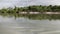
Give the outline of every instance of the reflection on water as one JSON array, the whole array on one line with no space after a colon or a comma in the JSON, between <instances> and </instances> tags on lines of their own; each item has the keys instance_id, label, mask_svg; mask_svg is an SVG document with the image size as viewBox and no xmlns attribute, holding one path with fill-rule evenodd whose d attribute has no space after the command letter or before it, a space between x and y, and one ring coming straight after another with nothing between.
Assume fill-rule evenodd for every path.
<instances>
[{"instance_id":1,"label":"reflection on water","mask_svg":"<svg viewBox=\"0 0 60 34\"><path fill-rule=\"evenodd\" d=\"M60 20L58 20L59 18L58 17L59 17L59 15L43 15L41 14L41 15L17 15L17 14L16 15L14 14L14 16L13 15L10 16L7 14L7 15L4 14L4 15L1 14L2 16L0 16L0 34L60 34ZM51 20L50 20L51 17ZM14 16L16 16L14 17ZM35 18L37 18L35 19ZM54 18L55 17L55 18ZM43 20L42 20L43 19ZM48 20L49 19L49 20Z\"/></svg>"},{"instance_id":2,"label":"reflection on water","mask_svg":"<svg viewBox=\"0 0 60 34\"><path fill-rule=\"evenodd\" d=\"M5 17L10 16L8 17L12 17L12 16L16 18L14 19L21 17L27 18L31 20L31 19L34 20L46 20L44 19L53 20L59 20L60 18L60 14L19 14L15 13L11 14L7 13L0 13L1 16Z\"/></svg>"}]
</instances>

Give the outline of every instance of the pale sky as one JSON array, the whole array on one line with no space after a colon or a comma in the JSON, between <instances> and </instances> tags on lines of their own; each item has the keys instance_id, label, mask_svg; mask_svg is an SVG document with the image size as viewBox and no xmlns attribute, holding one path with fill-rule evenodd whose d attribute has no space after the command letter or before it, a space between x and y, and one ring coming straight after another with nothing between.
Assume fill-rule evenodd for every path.
<instances>
[{"instance_id":1,"label":"pale sky","mask_svg":"<svg viewBox=\"0 0 60 34\"><path fill-rule=\"evenodd\" d=\"M18 6L22 6L35 5L60 5L60 0L0 0L0 8L5 7L9 7Z\"/></svg>"}]
</instances>

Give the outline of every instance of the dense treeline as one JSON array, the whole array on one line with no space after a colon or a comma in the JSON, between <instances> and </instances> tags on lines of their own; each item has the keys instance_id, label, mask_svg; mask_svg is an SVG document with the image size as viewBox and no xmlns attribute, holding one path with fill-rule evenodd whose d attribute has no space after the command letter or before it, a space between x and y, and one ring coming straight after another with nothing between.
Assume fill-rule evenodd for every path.
<instances>
[{"instance_id":1,"label":"dense treeline","mask_svg":"<svg viewBox=\"0 0 60 34\"><path fill-rule=\"evenodd\" d=\"M56 6L48 5L50 6L45 6L39 5L41 6L31 6L27 7L29 11L33 11L44 12L60 12L60 6L54 5Z\"/></svg>"},{"instance_id":2,"label":"dense treeline","mask_svg":"<svg viewBox=\"0 0 60 34\"><path fill-rule=\"evenodd\" d=\"M24 11L28 12L32 11L33 12L60 12L60 6L55 6L57 5L53 6L52 5L46 6L39 5L37 6L33 5L33 6L21 7L17 7L15 6L14 8L8 7L10 8L6 8L0 9L0 13L18 13L22 11L23 11L26 12Z\"/></svg>"}]
</instances>

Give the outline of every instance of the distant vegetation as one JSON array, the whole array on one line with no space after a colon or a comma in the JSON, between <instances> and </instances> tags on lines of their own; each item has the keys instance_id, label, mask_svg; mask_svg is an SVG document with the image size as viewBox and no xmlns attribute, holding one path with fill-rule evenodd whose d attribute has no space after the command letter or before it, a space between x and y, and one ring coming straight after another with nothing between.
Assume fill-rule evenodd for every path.
<instances>
[{"instance_id":1,"label":"distant vegetation","mask_svg":"<svg viewBox=\"0 0 60 34\"><path fill-rule=\"evenodd\" d=\"M23 17L36 20L49 19L50 20L55 19L53 20L60 19L60 15L57 14L57 15L52 14L54 15L50 14L49 15L47 14L34 14L36 15L32 14L25 14L25 15L23 14L19 14L19 12L60 12L60 6L55 6L57 5L53 6L51 5L47 6L44 6L41 5L37 6L33 6L21 7L17 7L15 6L14 8L8 7L10 8L4 8L0 9L0 15L5 16L3 17L7 16L11 16L10 17L14 16L15 18L19 17Z\"/></svg>"},{"instance_id":2,"label":"distant vegetation","mask_svg":"<svg viewBox=\"0 0 60 34\"><path fill-rule=\"evenodd\" d=\"M55 6L57 5L53 6L51 5L47 6L43 6L41 5L35 6L36 5L32 6L22 7L16 7L15 5L15 8L9 8L11 7L7 8L0 9L0 13L13 13L26 12L31 12L29 11L36 12L60 12L60 6Z\"/></svg>"}]
</instances>

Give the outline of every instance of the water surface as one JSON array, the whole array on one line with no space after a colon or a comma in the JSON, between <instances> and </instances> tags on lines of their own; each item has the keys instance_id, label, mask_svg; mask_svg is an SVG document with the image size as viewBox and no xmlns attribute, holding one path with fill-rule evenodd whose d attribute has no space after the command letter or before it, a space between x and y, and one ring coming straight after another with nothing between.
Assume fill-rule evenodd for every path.
<instances>
[{"instance_id":1,"label":"water surface","mask_svg":"<svg viewBox=\"0 0 60 34\"><path fill-rule=\"evenodd\" d=\"M34 18L33 20L33 17L26 18L28 17L24 16L26 17L17 17L17 18L13 16L9 16L5 17L4 16L0 16L0 34L60 34L60 20L58 19L52 20L46 19L40 20L36 18L37 19ZM30 14L29 16L31 16ZM41 15L40 14L40 16L41 16ZM44 17L44 16L43 15L43 17Z\"/></svg>"}]
</instances>

